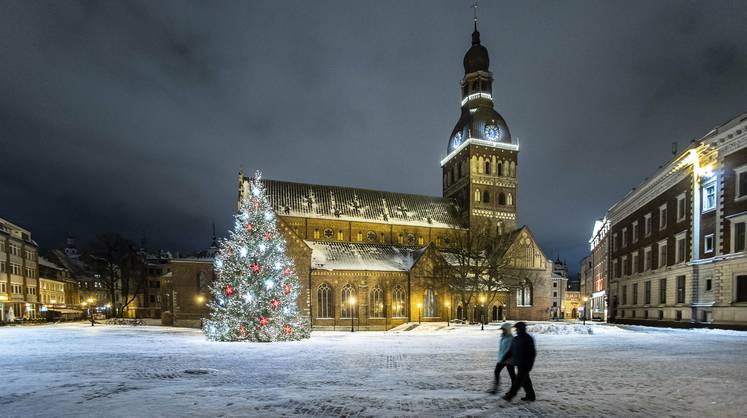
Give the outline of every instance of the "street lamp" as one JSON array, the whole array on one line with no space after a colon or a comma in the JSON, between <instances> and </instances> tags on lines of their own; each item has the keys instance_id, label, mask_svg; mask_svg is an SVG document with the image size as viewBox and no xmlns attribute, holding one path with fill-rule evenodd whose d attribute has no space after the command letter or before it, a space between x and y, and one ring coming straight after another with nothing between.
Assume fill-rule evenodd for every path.
<instances>
[{"instance_id":1,"label":"street lamp","mask_svg":"<svg viewBox=\"0 0 747 418\"><path fill-rule=\"evenodd\" d=\"M196 298L197 303L201 305L203 304L205 300L204 296L200 295L199 294Z\"/></svg>"},{"instance_id":2,"label":"street lamp","mask_svg":"<svg viewBox=\"0 0 747 418\"><path fill-rule=\"evenodd\" d=\"M481 296L480 298L481 306L481 330L484 330L484 311L485 305L484 307L485 300L485 296Z\"/></svg>"},{"instance_id":3,"label":"street lamp","mask_svg":"<svg viewBox=\"0 0 747 418\"><path fill-rule=\"evenodd\" d=\"M356 302L356 300L354 296L350 296L348 300L350 310L351 322L351 332L354 332L354 313L353 308Z\"/></svg>"},{"instance_id":4,"label":"street lamp","mask_svg":"<svg viewBox=\"0 0 747 418\"><path fill-rule=\"evenodd\" d=\"M588 304L587 306L588 297L583 297L584 306L583 325L585 325L585 321L588 314Z\"/></svg>"},{"instance_id":5,"label":"street lamp","mask_svg":"<svg viewBox=\"0 0 747 418\"><path fill-rule=\"evenodd\" d=\"M445 304L447 308L447 327L451 326L450 325L450 302L447 301Z\"/></svg>"},{"instance_id":6,"label":"street lamp","mask_svg":"<svg viewBox=\"0 0 747 418\"><path fill-rule=\"evenodd\" d=\"M94 326L95 322L95 320L93 316L93 309L92 311L94 301L96 301L92 298L90 296L87 300L87 304L88 308L89 318L91 322L91 326ZM83 302L84 306L86 306L86 302Z\"/></svg>"},{"instance_id":7,"label":"street lamp","mask_svg":"<svg viewBox=\"0 0 747 418\"><path fill-rule=\"evenodd\" d=\"M418 312L418 324L422 323L421 322L421 312L422 304L420 303L417 304Z\"/></svg>"}]
</instances>

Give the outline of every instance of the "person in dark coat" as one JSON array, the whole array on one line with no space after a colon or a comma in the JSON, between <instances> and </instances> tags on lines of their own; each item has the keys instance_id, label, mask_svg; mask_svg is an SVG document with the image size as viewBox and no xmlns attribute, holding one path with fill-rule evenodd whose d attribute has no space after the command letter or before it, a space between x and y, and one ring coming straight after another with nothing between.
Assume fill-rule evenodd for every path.
<instances>
[{"instance_id":1,"label":"person in dark coat","mask_svg":"<svg viewBox=\"0 0 747 418\"><path fill-rule=\"evenodd\" d=\"M534 401L536 397L529 374L533 367L536 355L536 351L533 338L526 332L526 324L523 322L517 322L514 326L516 332L509 350L502 358L501 362L515 365L517 369L516 377L513 381L509 392L504 395L503 399L510 401L517 393L520 387L524 389L526 396L520 399L527 401Z\"/></svg>"}]
</instances>

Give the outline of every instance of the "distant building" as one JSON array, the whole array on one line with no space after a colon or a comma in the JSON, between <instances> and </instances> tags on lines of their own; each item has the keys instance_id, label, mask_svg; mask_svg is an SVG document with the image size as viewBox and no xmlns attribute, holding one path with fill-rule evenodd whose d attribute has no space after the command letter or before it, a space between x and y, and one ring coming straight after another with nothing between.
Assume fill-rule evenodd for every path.
<instances>
[{"instance_id":1,"label":"distant building","mask_svg":"<svg viewBox=\"0 0 747 418\"><path fill-rule=\"evenodd\" d=\"M606 217L596 221L589 241L591 253L591 258L588 260L591 264L590 277L591 281L587 284L586 293L581 296L588 298L587 302L589 313L586 319L603 321L607 321L608 313L607 303L608 303L607 287L608 273L608 234L610 226L609 220Z\"/></svg>"},{"instance_id":2,"label":"distant building","mask_svg":"<svg viewBox=\"0 0 747 418\"><path fill-rule=\"evenodd\" d=\"M611 316L613 322L683 326L747 327L747 112L712 130L662 166L655 174L635 188L609 210L610 238L609 256Z\"/></svg>"},{"instance_id":3,"label":"distant building","mask_svg":"<svg viewBox=\"0 0 747 418\"><path fill-rule=\"evenodd\" d=\"M552 282L552 304L550 310L550 318L555 319L563 319L565 315L564 305L568 279L568 272L567 265L559 259L556 259L552 265L552 272L551 276Z\"/></svg>"},{"instance_id":4,"label":"distant building","mask_svg":"<svg viewBox=\"0 0 747 418\"><path fill-rule=\"evenodd\" d=\"M36 319L39 315L40 309L39 297L38 260L38 246L32 238L30 231L0 217L0 321L6 321L10 318L17 319Z\"/></svg>"},{"instance_id":5,"label":"distant building","mask_svg":"<svg viewBox=\"0 0 747 418\"><path fill-rule=\"evenodd\" d=\"M40 311L47 312L48 319L76 319L81 317L82 312L79 308L80 300L79 286L76 280L71 277L69 271L43 257L39 257L39 301L41 305Z\"/></svg>"},{"instance_id":6,"label":"distant building","mask_svg":"<svg viewBox=\"0 0 747 418\"><path fill-rule=\"evenodd\" d=\"M592 319L588 313L594 285L594 272L592 259L592 255L590 254L581 260L579 278L579 316L588 319Z\"/></svg>"}]
</instances>

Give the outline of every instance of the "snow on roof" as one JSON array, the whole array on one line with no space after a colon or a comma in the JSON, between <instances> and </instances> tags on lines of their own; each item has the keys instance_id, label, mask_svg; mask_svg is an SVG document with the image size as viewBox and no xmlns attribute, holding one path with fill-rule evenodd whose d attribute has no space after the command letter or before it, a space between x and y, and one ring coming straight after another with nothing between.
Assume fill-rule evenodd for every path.
<instances>
[{"instance_id":1,"label":"snow on roof","mask_svg":"<svg viewBox=\"0 0 747 418\"><path fill-rule=\"evenodd\" d=\"M388 245L361 243L314 241L306 240L306 244L312 249L312 269L321 270L354 270L377 271L409 271L427 247L420 248L416 247L404 247Z\"/></svg>"},{"instance_id":2,"label":"snow on roof","mask_svg":"<svg viewBox=\"0 0 747 418\"><path fill-rule=\"evenodd\" d=\"M443 198L428 196L345 187L318 185L263 179L268 197L273 208L279 215L334 219L404 225L446 227L455 226L456 220L452 213L452 204L450 200Z\"/></svg>"},{"instance_id":3,"label":"snow on roof","mask_svg":"<svg viewBox=\"0 0 747 418\"><path fill-rule=\"evenodd\" d=\"M60 266L50 261L44 257L39 255L38 259L38 263L39 265L58 270L63 270L63 267Z\"/></svg>"}]
</instances>

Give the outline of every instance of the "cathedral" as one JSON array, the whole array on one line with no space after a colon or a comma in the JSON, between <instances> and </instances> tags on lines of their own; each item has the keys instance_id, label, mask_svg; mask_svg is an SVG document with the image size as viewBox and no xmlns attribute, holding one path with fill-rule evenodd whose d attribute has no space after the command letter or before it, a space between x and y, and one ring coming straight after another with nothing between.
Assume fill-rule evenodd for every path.
<instances>
[{"instance_id":1,"label":"cathedral","mask_svg":"<svg viewBox=\"0 0 747 418\"><path fill-rule=\"evenodd\" d=\"M519 145L502 116L494 109L488 51L481 43L476 20L470 47L463 58L464 76L461 81L461 114L447 141L447 155L440 163L443 179L442 197L437 197L327 185L309 184L263 179L267 194L276 213L299 277L306 288L299 303L308 314L315 329L344 329L352 324L361 329L380 330L415 321L444 321L456 319L475 322L510 319L543 320L551 317L552 297L551 263L540 249L528 227L517 225L518 163ZM434 264L453 262L447 251L454 231L467 233L478 224L487 225L508 243L503 254L514 257L511 266L515 274L525 279L521 287L512 287L486 297L479 289L471 289L475 296L467 303L447 287L435 285L433 278ZM249 193L249 178L239 174L239 201Z\"/></svg>"}]
</instances>

